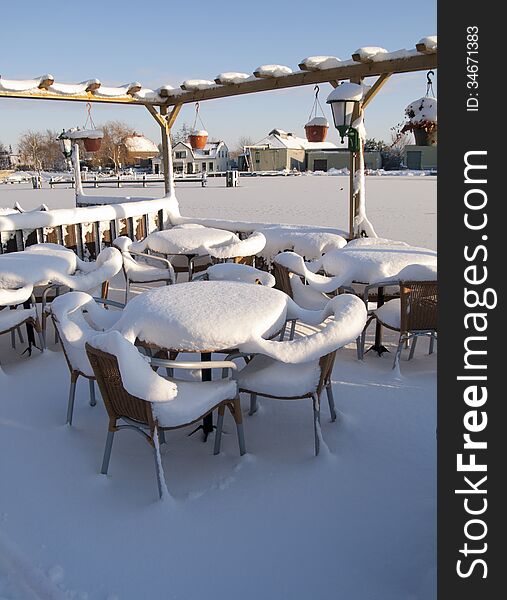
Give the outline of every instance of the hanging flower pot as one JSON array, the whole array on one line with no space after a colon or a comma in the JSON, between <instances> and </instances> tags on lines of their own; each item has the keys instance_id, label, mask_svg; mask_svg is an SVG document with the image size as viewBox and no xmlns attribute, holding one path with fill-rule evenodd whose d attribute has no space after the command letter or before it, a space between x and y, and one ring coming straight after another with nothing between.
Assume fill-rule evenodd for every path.
<instances>
[{"instance_id":1,"label":"hanging flower pot","mask_svg":"<svg viewBox=\"0 0 507 600\"><path fill-rule=\"evenodd\" d=\"M426 96L411 103L405 110L405 114L408 120L402 128L401 133L409 132L413 132L416 145L423 146L431 146L437 144L437 131L438 127L437 120L437 99L431 96Z\"/></svg>"},{"instance_id":2,"label":"hanging flower pot","mask_svg":"<svg viewBox=\"0 0 507 600\"><path fill-rule=\"evenodd\" d=\"M93 137L95 138L83 138L84 147L87 152L96 152L100 150L102 141L102 138L97 138Z\"/></svg>"},{"instance_id":3,"label":"hanging flower pot","mask_svg":"<svg viewBox=\"0 0 507 600\"><path fill-rule=\"evenodd\" d=\"M208 132L204 129L202 130L194 131L189 137L189 141L192 148L201 150L205 148L207 142L208 136Z\"/></svg>"},{"instance_id":4,"label":"hanging flower pot","mask_svg":"<svg viewBox=\"0 0 507 600\"><path fill-rule=\"evenodd\" d=\"M324 117L320 117L316 116L306 123L305 127L306 137L309 142L324 142L327 136L329 125L327 119Z\"/></svg>"}]
</instances>

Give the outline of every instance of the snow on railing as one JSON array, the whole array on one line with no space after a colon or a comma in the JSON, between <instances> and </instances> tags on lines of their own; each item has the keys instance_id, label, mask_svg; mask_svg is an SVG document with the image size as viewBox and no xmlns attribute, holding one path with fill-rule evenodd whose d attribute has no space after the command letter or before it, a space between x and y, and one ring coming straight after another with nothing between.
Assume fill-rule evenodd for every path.
<instances>
[{"instance_id":1,"label":"snow on railing","mask_svg":"<svg viewBox=\"0 0 507 600\"><path fill-rule=\"evenodd\" d=\"M60 244L75 249L78 255L83 258L88 255L96 256L104 246L108 245L118 236L124 234L134 239L141 239L156 229L163 229L166 222L166 211L171 209L172 200L167 198L145 200L67 209L39 210L6 214L0 214L0 253L23 250L25 246L35 243L48 242ZM98 205L101 201L101 196L94 197ZM171 211L177 210L177 202ZM110 200L107 196L104 201Z\"/></svg>"}]
</instances>

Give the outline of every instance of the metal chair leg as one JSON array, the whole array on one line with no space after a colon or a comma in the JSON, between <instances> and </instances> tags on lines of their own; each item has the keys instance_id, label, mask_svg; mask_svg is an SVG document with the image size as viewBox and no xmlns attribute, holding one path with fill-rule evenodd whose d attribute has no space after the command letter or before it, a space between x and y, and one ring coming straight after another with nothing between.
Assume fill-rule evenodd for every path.
<instances>
[{"instance_id":1,"label":"metal chair leg","mask_svg":"<svg viewBox=\"0 0 507 600\"><path fill-rule=\"evenodd\" d=\"M162 478L164 478L163 470L161 464L159 447L158 445L153 448L156 471L157 485L159 494L159 498L163 498L163 491Z\"/></svg>"},{"instance_id":2,"label":"metal chair leg","mask_svg":"<svg viewBox=\"0 0 507 600\"><path fill-rule=\"evenodd\" d=\"M234 419L236 423L237 432L240 455L244 455L246 452L245 438L244 435L243 420L240 401L238 396L233 402L231 411L233 415Z\"/></svg>"},{"instance_id":3,"label":"metal chair leg","mask_svg":"<svg viewBox=\"0 0 507 600\"><path fill-rule=\"evenodd\" d=\"M236 424L237 430L238 442L240 453L241 456L245 454L246 453L246 449L243 423L238 423Z\"/></svg>"},{"instance_id":4,"label":"metal chair leg","mask_svg":"<svg viewBox=\"0 0 507 600\"><path fill-rule=\"evenodd\" d=\"M284 340L287 327L287 323L286 321L282 329L280 334L279 341L283 341Z\"/></svg>"},{"instance_id":5,"label":"metal chair leg","mask_svg":"<svg viewBox=\"0 0 507 600\"><path fill-rule=\"evenodd\" d=\"M362 337L361 335L356 338L356 351L358 360L362 360L363 356L362 355L363 350L362 347Z\"/></svg>"},{"instance_id":6,"label":"metal chair leg","mask_svg":"<svg viewBox=\"0 0 507 600\"><path fill-rule=\"evenodd\" d=\"M436 338L435 333L431 333L430 339L429 350L429 354L431 355L434 351L434 345Z\"/></svg>"},{"instance_id":7,"label":"metal chair leg","mask_svg":"<svg viewBox=\"0 0 507 600\"><path fill-rule=\"evenodd\" d=\"M16 348L15 329L11 330L11 345L12 349L14 349Z\"/></svg>"},{"instance_id":8,"label":"metal chair leg","mask_svg":"<svg viewBox=\"0 0 507 600\"><path fill-rule=\"evenodd\" d=\"M101 469L101 474L107 475L108 470L109 465L112 447L114 436L114 431L109 430L107 435L106 442Z\"/></svg>"},{"instance_id":9,"label":"metal chair leg","mask_svg":"<svg viewBox=\"0 0 507 600\"><path fill-rule=\"evenodd\" d=\"M319 433L320 425L320 401L317 395L315 393L313 396L313 406L314 428L315 450L316 457L319 453L320 449L320 437Z\"/></svg>"},{"instance_id":10,"label":"metal chair leg","mask_svg":"<svg viewBox=\"0 0 507 600\"><path fill-rule=\"evenodd\" d=\"M125 293L124 304L127 304L128 300L130 283L128 279L126 279L126 284Z\"/></svg>"},{"instance_id":11,"label":"metal chair leg","mask_svg":"<svg viewBox=\"0 0 507 600\"><path fill-rule=\"evenodd\" d=\"M412 359L414 355L418 338L417 336L413 336L412 344L411 344L409 356L408 360L412 360ZM408 336L407 338L407 343L408 341Z\"/></svg>"},{"instance_id":12,"label":"metal chair leg","mask_svg":"<svg viewBox=\"0 0 507 600\"><path fill-rule=\"evenodd\" d=\"M93 379L89 379L89 384L90 402L90 406L94 407L96 404L95 388L94 381Z\"/></svg>"},{"instance_id":13,"label":"metal chair leg","mask_svg":"<svg viewBox=\"0 0 507 600\"><path fill-rule=\"evenodd\" d=\"M161 444L165 444L166 442L165 431L160 429L158 430L159 442Z\"/></svg>"},{"instance_id":14,"label":"metal chair leg","mask_svg":"<svg viewBox=\"0 0 507 600\"><path fill-rule=\"evenodd\" d=\"M326 386L326 392L328 400L329 408L331 416L331 421L334 422L336 421L337 417L335 406L333 393L331 381L329 381Z\"/></svg>"},{"instance_id":15,"label":"metal chair leg","mask_svg":"<svg viewBox=\"0 0 507 600\"><path fill-rule=\"evenodd\" d=\"M249 413L247 413L251 416L256 413L258 409L257 400L257 394L252 393L250 396L250 406Z\"/></svg>"},{"instance_id":16,"label":"metal chair leg","mask_svg":"<svg viewBox=\"0 0 507 600\"><path fill-rule=\"evenodd\" d=\"M224 417L225 406L223 404L218 407L218 416L216 429L215 434L214 455L218 455L220 452Z\"/></svg>"},{"instance_id":17,"label":"metal chair leg","mask_svg":"<svg viewBox=\"0 0 507 600\"><path fill-rule=\"evenodd\" d=\"M72 424L74 406L76 387L76 383L78 379L79 374L73 371L71 374L71 380L69 392L68 408L67 413L67 424L71 426Z\"/></svg>"},{"instance_id":18,"label":"metal chair leg","mask_svg":"<svg viewBox=\"0 0 507 600\"><path fill-rule=\"evenodd\" d=\"M289 336L289 340L293 340L295 335L296 321L297 320L294 320L291 322L291 326Z\"/></svg>"},{"instance_id":19,"label":"metal chair leg","mask_svg":"<svg viewBox=\"0 0 507 600\"><path fill-rule=\"evenodd\" d=\"M396 353L394 358L393 369L393 370L398 368L404 341L405 341L405 337L401 335L400 336L400 337Z\"/></svg>"},{"instance_id":20,"label":"metal chair leg","mask_svg":"<svg viewBox=\"0 0 507 600\"><path fill-rule=\"evenodd\" d=\"M17 329L19 340L21 344L24 344L24 337L22 333L21 327L18 327Z\"/></svg>"}]
</instances>

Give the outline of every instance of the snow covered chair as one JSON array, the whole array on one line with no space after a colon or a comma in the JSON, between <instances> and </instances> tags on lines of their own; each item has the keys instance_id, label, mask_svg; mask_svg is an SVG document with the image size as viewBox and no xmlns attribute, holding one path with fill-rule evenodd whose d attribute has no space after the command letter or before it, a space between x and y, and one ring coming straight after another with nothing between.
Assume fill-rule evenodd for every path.
<instances>
[{"instance_id":1,"label":"snow covered chair","mask_svg":"<svg viewBox=\"0 0 507 600\"><path fill-rule=\"evenodd\" d=\"M275 277L271 274L267 272L245 264L235 263L219 263L208 268L205 273L205 278L211 281L215 280L230 281L237 281L273 287L275 286Z\"/></svg>"},{"instance_id":2,"label":"snow covered chair","mask_svg":"<svg viewBox=\"0 0 507 600\"><path fill-rule=\"evenodd\" d=\"M236 262L250 257L254 257L262 251L266 244L266 239L263 233L259 232L254 232L245 239L230 242L208 247L208 251L211 257L217 262L223 262L234 259Z\"/></svg>"},{"instance_id":3,"label":"snow covered chair","mask_svg":"<svg viewBox=\"0 0 507 600\"><path fill-rule=\"evenodd\" d=\"M159 440L163 442L165 431L184 427L198 421L218 408L218 419L214 449L214 455L220 452L223 419L226 406L230 410L236 423L240 455L246 453L240 402L235 381L227 379L210 382L191 382L162 377L151 368L188 369L199 370L213 368L237 369L232 361L185 362L145 357L116 330L93 337L86 345L86 350L104 401L109 417L109 424L105 450L101 470L101 474L107 474L114 434L123 429L133 429L143 436L154 450L159 492L161 498L166 490L159 448Z\"/></svg>"},{"instance_id":4,"label":"snow covered chair","mask_svg":"<svg viewBox=\"0 0 507 600\"><path fill-rule=\"evenodd\" d=\"M145 284L159 282L165 282L167 286L176 282L176 275L173 267L170 261L164 258L134 251L130 248L133 242L128 236L121 236L114 240L113 245L121 252L123 263L123 271L125 278L126 285L125 294L125 303L127 303L131 284Z\"/></svg>"},{"instance_id":5,"label":"snow covered chair","mask_svg":"<svg viewBox=\"0 0 507 600\"><path fill-rule=\"evenodd\" d=\"M252 343L252 351L259 352L237 375L239 391L250 394L250 416L257 411L257 396L286 400L311 398L313 403L315 454L319 455L320 445L320 398L322 390L326 389L332 422L336 420L336 414L332 389L331 376L336 350L357 339L366 323L367 315L365 306L359 298L350 294L343 294L330 300L322 316L333 315L333 319L327 321L322 330L297 340L282 342L263 340Z\"/></svg>"},{"instance_id":6,"label":"snow covered chair","mask_svg":"<svg viewBox=\"0 0 507 600\"><path fill-rule=\"evenodd\" d=\"M90 406L96 406L94 382L95 377L86 355L85 344L88 338L113 326L121 315L121 311L105 309L110 308L122 309L124 305L107 299L95 298L83 292L70 292L55 298L51 305L51 317L63 350L70 373L70 385L67 412L67 424L72 425L76 386L79 376L89 380Z\"/></svg>"},{"instance_id":7,"label":"snow covered chair","mask_svg":"<svg viewBox=\"0 0 507 600\"><path fill-rule=\"evenodd\" d=\"M44 349L40 323L37 313L35 298L33 295L33 288L30 284L16 289L0 289L0 335L10 332L12 339L17 330L22 342L21 330L20 329L22 325L28 325L33 327L38 334L41 346L41 350ZM26 308L20 307L29 300L32 307ZM31 351L31 342L28 350ZM15 347L15 343L13 338L13 347Z\"/></svg>"},{"instance_id":8,"label":"snow covered chair","mask_svg":"<svg viewBox=\"0 0 507 600\"><path fill-rule=\"evenodd\" d=\"M98 255L96 260L92 262L83 261L76 256L72 250L56 244L48 243L41 243L27 247L24 252L51 255L71 254L75 265L75 271L70 275L59 270L54 272L48 285L42 287L38 295L41 303L42 327L42 335L45 343L46 339L47 312L46 308L51 294L56 298L59 294L68 290L86 292L102 286L102 297L107 298L109 281L122 269L122 260L121 253L115 248L105 248Z\"/></svg>"},{"instance_id":9,"label":"snow covered chair","mask_svg":"<svg viewBox=\"0 0 507 600\"><path fill-rule=\"evenodd\" d=\"M404 344L412 340L409 356L409 361L413 358L418 337L423 336L430 336L429 354L433 353L435 340L437 335L437 326L438 285L436 281L411 281L403 280L399 282L400 288L400 298L390 300L374 311L365 325L365 331L371 321L375 319L383 326L389 329L400 332L398 345L393 364L393 369L398 368L402 350ZM363 336L363 352L364 350L364 334Z\"/></svg>"},{"instance_id":10,"label":"snow covered chair","mask_svg":"<svg viewBox=\"0 0 507 600\"><path fill-rule=\"evenodd\" d=\"M326 305L330 298L328 295L319 292L304 284L301 278L305 276L305 264L303 258L294 252L283 252L276 256L273 261L273 271L276 282L275 287L286 293L290 297L301 307L311 310L322 310ZM289 339L292 340L295 334L296 320L291 320ZM283 340L285 334L285 330L281 338Z\"/></svg>"}]
</instances>

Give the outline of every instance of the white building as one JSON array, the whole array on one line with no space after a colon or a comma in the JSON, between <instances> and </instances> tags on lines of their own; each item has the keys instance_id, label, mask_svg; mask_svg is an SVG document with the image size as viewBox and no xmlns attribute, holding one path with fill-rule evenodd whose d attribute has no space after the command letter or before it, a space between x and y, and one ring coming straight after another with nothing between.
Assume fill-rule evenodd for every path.
<instances>
[{"instance_id":1,"label":"white building","mask_svg":"<svg viewBox=\"0 0 507 600\"><path fill-rule=\"evenodd\" d=\"M175 174L196 174L205 171L208 173L213 172L222 172L226 171L230 168L231 162L228 148L224 141L218 141L216 142L207 142L203 149L193 149L189 142L179 142L175 144L172 151L173 161L173 166ZM153 169L155 173L163 173L163 168L161 158L157 158L152 161Z\"/></svg>"}]
</instances>

